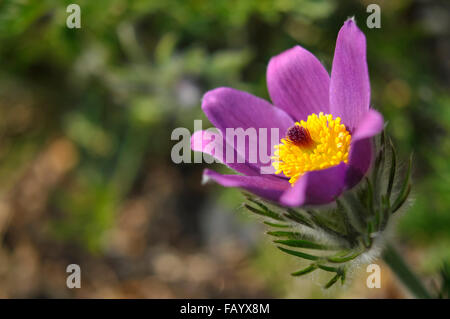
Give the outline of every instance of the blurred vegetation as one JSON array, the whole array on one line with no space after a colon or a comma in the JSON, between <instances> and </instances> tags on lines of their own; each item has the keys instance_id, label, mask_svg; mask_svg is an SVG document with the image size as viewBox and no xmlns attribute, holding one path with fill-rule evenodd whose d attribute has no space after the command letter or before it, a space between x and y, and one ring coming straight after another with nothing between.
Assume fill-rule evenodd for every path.
<instances>
[{"instance_id":1,"label":"blurred vegetation","mask_svg":"<svg viewBox=\"0 0 450 319\"><path fill-rule=\"evenodd\" d=\"M330 71L337 32L346 18L354 15L367 40L373 106L383 113L402 158L414 151L414 202L399 223L399 238L418 269L431 275L439 270L444 259L450 260L450 164L450 124L449 3L445 1L221 0L103 0L53 1L4 0L0 2L0 227L3 260L0 264L0 296L67 296L74 293L39 281L37 273L46 269L50 275L62 263L60 278L64 278L65 265L72 262L96 265L89 280L92 293L80 292L78 296L212 297L216 296L321 296L313 287L310 294L300 287L294 293L289 261L260 238L261 229L252 232L253 223L234 213L242 200L238 191L200 185L202 164L175 165L170 161L171 133L175 127L188 127L192 132L194 119L206 119L200 108L201 95L218 86L231 86L268 99L264 73L270 57L298 44L313 52ZM207 245L219 245L210 228L222 219L229 224L229 232L220 237L239 244L228 249L235 257L209 257ZM195 280L208 275L175 275L177 262L193 259L193 271L206 271L214 263L216 271L199 284ZM377 2L381 8L381 29L369 29L364 25L367 17L366 5ZM75 2L81 6L81 29L66 28L66 6ZM108 282L129 282L120 291L99 289L101 278ZM28 281L13 283L15 264L29 272ZM243 273L239 249L251 260ZM220 259L227 258L229 268L223 270ZM141 278L139 288L128 278ZM137 259L146 261L136 267Z\"/></svg>"}]
</instances>

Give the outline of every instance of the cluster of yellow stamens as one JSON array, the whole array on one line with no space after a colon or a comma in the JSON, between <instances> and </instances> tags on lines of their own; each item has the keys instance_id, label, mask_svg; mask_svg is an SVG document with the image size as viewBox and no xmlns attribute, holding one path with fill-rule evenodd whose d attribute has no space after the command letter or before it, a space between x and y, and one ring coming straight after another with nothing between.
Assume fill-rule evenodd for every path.
<instances>
[{"instance_id":1,"label":"cluster of yellow stamens","mask_svg":"<svg viewBox=\"0 0 450 319\"><path fill-rule=\"evenodd\" d=\"M351 136L339 117L333 119L333 115L321 113L308 115L307 121L296 122L295 125L288 130L286 137L281 140L281 144L275 146L275 150L272 164L276 170L276 174L284 173L284 175L290 178L289 182L293 185L305 172L323 169L337 165L343 161L347 164L351 140Z\"/></svg>"}]
</instances>

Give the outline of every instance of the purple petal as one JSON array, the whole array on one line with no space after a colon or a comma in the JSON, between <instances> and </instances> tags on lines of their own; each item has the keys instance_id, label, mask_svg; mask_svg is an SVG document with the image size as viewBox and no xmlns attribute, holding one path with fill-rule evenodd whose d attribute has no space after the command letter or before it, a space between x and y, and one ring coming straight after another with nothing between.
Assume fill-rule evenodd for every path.
<instances>
[{"instance_id":1,"label":"purple petal","mask_svg":"<svg viewBox=\"0 0 450 319\"><path fill-rule=\"evenodd\" d=\"M271 104L264 100L248 93L228 88L218 88L208 92L203 96L202 107L209 120L220 130L228 145L232 146L237 150L237 154L243 161L251 163L260 168L265 167L270 167L270 157L274 147L285 134L287 130L294 122L284 111L271 105ZM246 139L245 145L240 148L236 147L238 138L227 136L226 132L227 128L233 129L242 128L244 131L251 130L255 133L252 137ZM266 135L260 135L260 129L266 129ZM277 132L272 139L272 129ZM264 153L266 158L261 158ZM266 149L259 149L264 146ZM236 157L235 161L239 161Z\"/></svg>"},{"instance_id":2,"label":"purple petal","mask_svg":"<svg viewBox=\"0 0 450 319\"><path fill-rule=\"evenodd\" d=\"M204 178L207 180L211 179L225 187L236 187L244 189L256 195L269 200L277 201L286 189L290 188L290 183L286 180L271 176L252 176L230 175L223 175L211 170L206 169L203 174Z\"/></svg>"},{"instance_id":3,"label":"purple petal","mask_svg":"<svg viewBox=\"0 0 450 319\"><path fill-rule=\"evenodd\" d=\"M383 130L384 123L382 115L374 109L370 109L362 118L352 136L352 141L357 141L363 139L372 137L379 133Z\"/></svg>"},{"instance_id":4,"label":"purple petal","mask_svg":"<svg viewBox=\"0 0 450 319\"><path fill-rule=\"evenodd\" d=\"M342 120L352 131L356 128L360 120L369 109L370 99L370 86L368 70L366 59L366 40L364 35L358 28L352 18L345 22L338 35L336 45L332 67L330 87L330 108L331 114L336 117L340 116Z\"/></svg>"},{"instance_id":5,"label":"purple petal","mask_svg":"<svg viewBox=\"0 0 450 319\"><path fill-rule=\"evenodd\" d=\"M311 204L315 205L328 203L333 201L344 190L345 184L345 175L347 170L347 166L343 161L342 164L322 170L311 171L302 176L293 187L292 187L285 192L280 199L280 202L284 205L293 207L298 206Z\"/></svg>"},{"instance_id":6,"label":"purple petal","mask_svg":"<svg viewBox=\"0 0 450 319\"><path fill-rule=\"evenodd\" d=\"M297 121L306 120L309 114L322 112L329 113L329 86L330 78L328 73L316 57L308 51L299 46L296 46L274 57L270 60L267 71L267 85L272 102L278 107L284 110L289 114Z\"/></svg>"},{"instance_id":7,"label":"purple petal","mask_svg":"<svg viewBox=\"0 0 450 319\"><path fill-rule=\"evenodd\" d=\"M359 183L369 169L372 160L373 154L373 146L371 141L368 137L368 139L363 139L352 143L349 158L348 168L346 176L346 188L349 189Z\"/></svg>"},{"instance_id":8,"label":"purple petal","mask_svg":"<svg viewBox=\"0 0 450 319\"><path fill-rule=\"evenodd\" d=\"M367 172L373 159L373 146L371 140L371 138L382 131L383 127L383 118L380 113L371 109L364 116L352 136L352 143L350 148L349 161L348 166L349 166L346 179L347 188L350 188L357 184Z\"/></svg>"},{"instance_id":9,"label":"purple petal","mask_svg":"<svg viewBox=\"0 0 450 319\"><path fill-rule=\"evenodd\" d=\"M226 151L226 143L222 136L219 132L215 133L208 131L196 131L191 138L191 149L195 151L206 153L235 170L246 175L259 175L259 168L249 163L230 163L226 161L225 153Z\"/></svg>"}]
</instances>

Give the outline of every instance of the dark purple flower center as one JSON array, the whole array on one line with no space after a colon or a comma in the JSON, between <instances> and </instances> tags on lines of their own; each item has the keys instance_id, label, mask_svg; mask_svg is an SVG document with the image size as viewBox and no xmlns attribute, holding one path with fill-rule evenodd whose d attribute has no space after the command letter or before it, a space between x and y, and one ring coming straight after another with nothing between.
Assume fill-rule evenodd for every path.
<instances>
[{"instance_id":1,"label":"dark purple flower center","mask_svg":"<svg viewBox=\"0 0 450 319\"><path fill-rule=\"evenodd\" d=\"M311 147L314 145L314 141L313 141L309 132L308 129L298 125L294 125L288 129L287 134L286 134L288 139L295 144L299 146L306 147Z\"/></svg>"}]
</instances>

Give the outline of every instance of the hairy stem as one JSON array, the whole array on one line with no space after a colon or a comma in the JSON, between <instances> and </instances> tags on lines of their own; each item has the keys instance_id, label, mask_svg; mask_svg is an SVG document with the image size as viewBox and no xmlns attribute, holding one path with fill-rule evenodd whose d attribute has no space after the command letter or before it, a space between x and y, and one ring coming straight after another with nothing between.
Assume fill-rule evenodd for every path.
<instances>
[{"instance_id":1,"label":"hairy stem","mask_svg":"<svg viewBox=\"0 0 450 319\"><path fill-rule=\"evenodd\" d=\"M388 243L383 253L383 259L386 263L396 275L397 277L402 283L410 292L414 297L422 299L428 299L432 298L431 296L420 280L412 271L401 256L393 246Z\"/></svg>"}]
</instances>

